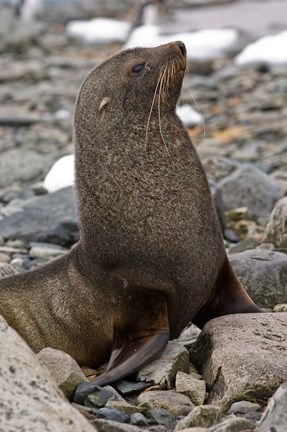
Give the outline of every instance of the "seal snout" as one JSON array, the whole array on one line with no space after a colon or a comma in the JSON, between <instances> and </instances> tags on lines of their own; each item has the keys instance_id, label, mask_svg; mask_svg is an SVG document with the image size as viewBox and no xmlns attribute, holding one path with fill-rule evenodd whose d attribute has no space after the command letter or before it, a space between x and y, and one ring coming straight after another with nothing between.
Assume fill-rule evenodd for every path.
<instances>
[{"instance_id":1,"label":"seal snout","mask_svg":"<svg viewBox=\"0 0 287 432\"><path fill-rule=\"evenodd\" d=\"M181 52L184 58L185 56L186 58L186 51L187 53L185 45L182 41L176 41L175 44L177 45Z\"/></svg>"}]
</instances>

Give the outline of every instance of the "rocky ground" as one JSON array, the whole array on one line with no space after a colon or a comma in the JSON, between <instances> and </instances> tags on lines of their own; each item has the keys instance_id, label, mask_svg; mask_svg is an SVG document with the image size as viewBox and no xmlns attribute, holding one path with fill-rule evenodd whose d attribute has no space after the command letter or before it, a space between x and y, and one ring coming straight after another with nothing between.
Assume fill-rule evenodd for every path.
<instances>
[{"instance_id":1,"label":"rocky ground","mask_svg":"<svg viewBox=\"0 0 287 432\"><path fill-rule=\"evenodd\" d=\"M287 389L284 383L277 391L262 419L262 412L280 384L287 380L287 317L287 273L287 68L271 69L261 65L248 68L235 67L231 58L189 68L194 72L187 75L180 102L194 104L194 98L204 116L204 125L188 129L208 176L222 226L227 249L234 269L257 304L271 312L265 315L226 317L209 322L200 335L196 327L190 326L178 340L170 343L162 358L140 371L137 377L97 391L86 398L81 396L75 405L99 431L177 431L187 429L194 432L287 431L286 408ZM66 38L62 24L35 23L28 26L15 21L10 11L2 9L0 15L0 270L3 276L37 267L65 253L79 239L72 188L67 188L48 195L42 185L43 179L57 158L73 152L72 135L73 106L81 82L89 70L120 47L116 46L86 47ZM77 365L63 353L48 350L37 355L40 363L48 368L70 401L77 384L87 379ZM27 386L22 398L40 399L44 384ZM30 360L24 360L21 378L25 381L32 374ZM5 381L13 368L11 357L0 359L10 372L0 375L0 380ZM1 323L0 338L18 338ZM66 425L58 430L90 430L88 426L76 426ZM58 404L54 389L46 391L52 401L51 409ZM66 408L65 415L79 421L78 415ZM21 361L22 351L20 341L14 357ZM18 408L12 402L16 389L11 398L12 419ZM38 379L47 379L39 364ZM8 430L2 420L0 407L0 430ZM96 371L84 370L87 376L92 377ZM34 356L27 351L28 359Z\"/></svg>"}]
</instances>

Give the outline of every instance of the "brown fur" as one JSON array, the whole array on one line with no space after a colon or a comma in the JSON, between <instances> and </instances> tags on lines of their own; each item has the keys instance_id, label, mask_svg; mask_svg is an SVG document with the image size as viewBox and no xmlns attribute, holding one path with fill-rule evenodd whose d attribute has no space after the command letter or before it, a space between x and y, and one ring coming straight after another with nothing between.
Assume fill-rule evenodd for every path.
<instances>
[{"instance_id":1,"label":"brown fur","mask_svg":"<svg viewBox=\"0 0 287 432\"><path fill-rule=\"evenodd\" d=\"M112 349L116 350L142 335L151 335L169 326L171 338L175 337L192 319L201 326L210 318L225 313L252 311L256 309L231 270L227 260L220 227L204 172L195 150L175 111L185 69L185 57L181 43L171 43L152 49L139 48L122 52L108 60L90 73L81 87L75 108L76 184L81 237L79 242L68 255L36 271L0 281L0 312L27 341L36 352L48 345L69 352L79 363L97 366L108 359ZM144 69L139 73L132 72L133 66L144 63ZM216 305L209 314L211 298ZM236 294L229 303L229 291ZM167 302L168 318L164 307Z\"/></svg>"}]
</instances>

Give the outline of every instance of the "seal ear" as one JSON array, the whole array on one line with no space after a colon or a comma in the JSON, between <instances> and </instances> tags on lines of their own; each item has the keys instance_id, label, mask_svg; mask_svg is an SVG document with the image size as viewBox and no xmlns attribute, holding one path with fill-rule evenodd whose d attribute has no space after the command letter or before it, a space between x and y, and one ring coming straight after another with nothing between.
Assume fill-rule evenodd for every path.
<instances>
[{"instance_id":1,"label":"seal ear","mask_svg":"<svg viewBox=\"0 0 287 432\"><path fill-rule=\"evenodd\" d=\"M99 113L100 113L104 114L111 100L112 99L108 97L104 97L101 102L99 106L99 110L98 108Z\"/></svg>"}]
</instances>

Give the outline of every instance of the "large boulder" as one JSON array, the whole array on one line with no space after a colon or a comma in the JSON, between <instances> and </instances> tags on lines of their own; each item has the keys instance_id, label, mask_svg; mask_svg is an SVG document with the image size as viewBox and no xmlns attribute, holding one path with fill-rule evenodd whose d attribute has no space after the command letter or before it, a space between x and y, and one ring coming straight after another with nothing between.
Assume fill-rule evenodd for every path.
<instances>
[{"instance_id":1,"label":"large boulder","mask_svg":"<svg viewBox=\"0 0 287 432\"><path fill-rule=\"evenodd\" d=\"M69 245L74 243L79 239L77 220L74 199L74 193L72 187L68 187L53 193L31 199L25 203L21 209L0 221L0 228L1 236L8 239L19 239L31 242L50 242L63 245Z\"/></svg>"},{"instance_id":2,"label":"large boulder","mask_svg":"<svg viewBox=\"0 0 287 432\"><path fill-rule=\"evenodd\" d=\"M263 406L281 383L287 379L287 313L260 313L258 314L235 314L213 319L206 324L190 353L191 361L201 370L209 392L208 402L221 405L224 409L228 409L233 402L243 400L256 401Z\"/></svg>"},{"instance_id":3,"label":"large boulder","mask_svg":"<svg viewBox=\"0 0 287 432\"><path fill-rule=\"evenodd\" d=\"M230 255L229 259L236 274L254 301L261 307L272 308L277 304L286 303L287 297L287 256L286 254L269 250L258 250L250 250Z\"/></svg>"},{"instance_id":4,"label":"large boulder","mask_svg":"<svg viewBox=\"0 0 287 432\"><path fill-rule=\"evenodd\" d=\"M287 381L280 386L272 398L271 398L259 424L256 429L256 432L286 432L287 428Z\"/></svg>"},{"instance_id":5,"label":"large boulder","mask_svg":"<svg viewBox=\"0 0 287 432\"><path fill-rule=\"evenodd\" d=\"M224 210L228 210L241 207L247 207L250 219L255 220L262 224L266 223L275 204L282 196L282 192L277 185L274 180L262 171L251 165L246 164L233 171L232 174L226 177L218 183L218 187L221 193Z\"/></svg>"},{"instance_id":6,"label":"large boulder","mask_svg":"<svg viewBox=\"0 0 287 432\"><path fill-rule=\"evenodd\" d=\"M21 338L6 322L1 316L0 319L0 415L1 431L17 432L21 431L26 432L95 432L95 428L75 409L69 404L46 368L42 367L35 355L28 346Z\"/></svg>"}]
</instances>

